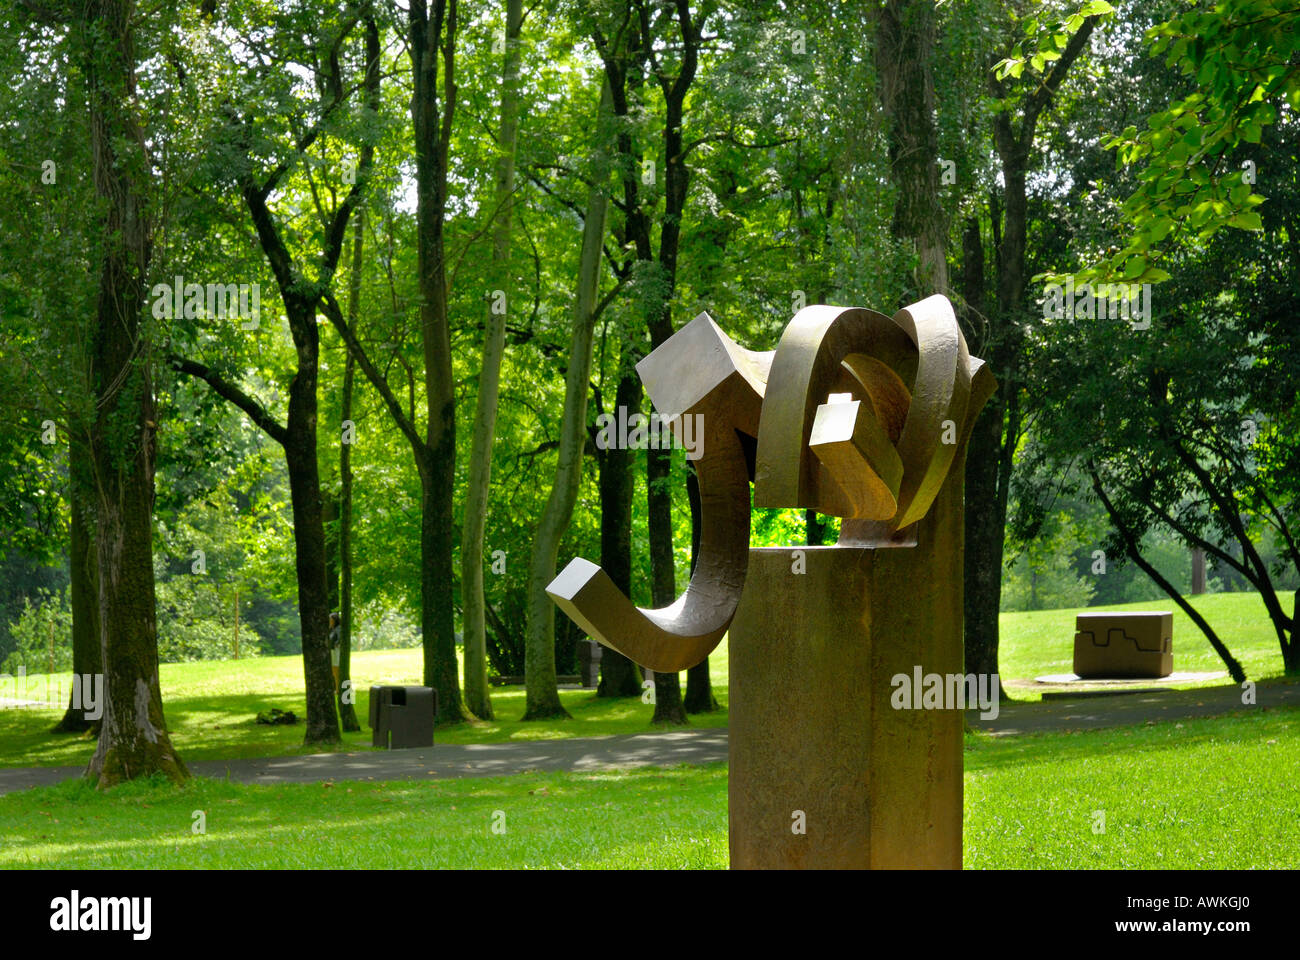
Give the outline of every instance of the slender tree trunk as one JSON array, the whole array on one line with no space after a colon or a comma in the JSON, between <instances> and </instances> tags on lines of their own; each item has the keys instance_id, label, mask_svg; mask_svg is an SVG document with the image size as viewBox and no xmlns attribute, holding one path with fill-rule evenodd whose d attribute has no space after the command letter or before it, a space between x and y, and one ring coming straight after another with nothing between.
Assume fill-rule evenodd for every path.
<instances>
[{"instance_id":1,"label":"slender tree trunk","mask_svg":"<svg viewBox=\"0 0 1300 960\"><path fill-rule=\"evenodd\" d=\"M148 166L144 136L136 120L134 36L135 5L131 0L89 0L72 31L82 55L89 101L95 191L105 205L104 242L91 355L97 415L91 431L91 457L95 473L99 619L105 693L99 741L86 773L102 787L161 772L177 783L189 777L167 734L159 682L152 541L156 420L148 332L143 326L144 288L152 247L147 208Z\"/></svg>"},{"instance_id":2,"label":"slender tree trunk","mask_svg":"<svg viewBox=\"0 0 1300 960\"><path fill-rule=\"evenodd\" d=\"M712 692L708 656L700 663L688 669L686 691L683 701L686 714L714 712L719 706ZM686 484L691 520L691 551L690 572L693 577L699 549L702 518L698 476L692 467L687 471Z\"/></svg>"},{"instance_id":3,"label":"slender tree trunk","mask_svg":"<svg viewBox=\"0 0 1300 960\"><path fill-rule=\"evenodd\" d=\"M555 479L535 537L529 570L525 651L526 707L524 721L568 715L559 698L555 668L554 605L545 590L555 575L560 540L568 525L579 490L586 433L586 413L596 307L608 199L597 178L588 191L578 281L566 379L566 391ZM603 85L596 127L608 112L610 101L609 85Z\"/></svg>"},{"instance_id":4,"label":"slender tree trunk","mask_svg":"<svg viewBox=\"0 0 1300 960\"><path fill-rule=\"evenodd\" d=\"M1206 555L1204 549L1199 547L1192 547L1191 552L1192 569L1191 578L1191 594L1196 595L1204 594L1206 590Z\"/></svg>"},{"instance_id":5,"label":"slender tree trunk","mask_svg":"<svg viewBox=\"0 0 1300 960\"><path fill-rule=\"evenodd\" d=\"M520 60L519 39L522 23L522 0L507 0L500 129L496 189L497 219L494 234L493 264L496 290L502 291L500 302L494 292L488 310L465 507L461 559L464 620L465 692L468 709L483 719L494 717L487 680L483 570L484 540L489 498L492 450L498 404L500 370L504 349L506 309L497 310L499 303L509 308L512 290L510 267L511 211L519 110L518 83Z\"/></svg>"},{"instance_id":6,"label":"slender tree trunk","mask_svg":"<svg viewBox=\"0 0 1300 960\"><path fill-rule=\"evenodd\" d=\"M322 517L325 534L326 562L327 605L331 614L339 610L339 583L340 575L338 534L339 504L338 497L323 489L322 494Z\"/></svg>"},{"instance_id":7,"label":"slender tree trunk","mask_svg":"<svg viewBox=\"0 0 1300 960\"><path fill-rule=\"evenodd\" d=\"M653 581L652 590L652 606L659 607L671 605L676 598L674 559L672 545L670 468L671 452L662 450L647 450L647 491L651 561ZM651 723L659 725L684 725L688 723L682 699L679 674L675 672L654 671L655 707Z\"/></svg>"},{"instance_id":8,"label":"slender tree trunk","mask_svg":"<svg viewBox=\"0 0 1300 960\"><path fill-rule=\"evenodd\" d=\"M807 508L805 512L805 536L806 544L810 546L819 546L823 544L826 532L826 525L813 508Z\"/></svg>"},{"instance_id":9,"label":"slender tree trunk","mask_svg":"<svg viewBox=\"0 0 1300 960\"><path fill-rule=\"evenodd\" d=\"M1293 596L1293 607L1292 626L1289 641L1283 645L1284 673L1289 676L1300 674L1300 589Z\"/></svg>"},{"instance_id":10,"label":"slender tree trunk","mask_svg":"<svg viewBox=\"0 0 1300 960\"><path fill-rule=\"evenodd\" d=\"M631 526L633 491L632 459L631 451L614 446L602 452L599 478L601 513L601 565L617 588L627 596L631 596ZM639 697L641 693L641 677L637 665L616 650L606 648L602 653L597 697ZM636 374L629 366L622 371L616 389L614 416L620 408L633 411L639 405L640 384Z\"/></svg>"},{"instance_id":11,"label":"slender tree trunk","mask_svg":"<svg viewBox=\"0 0 1300 960\"><path fill-rule=\"evenodd\" d=\"M413 92L411 103L415 145L417 192L417 252L426 403L426 426L422 449L417 454L421 483L421 622L424 651L424 683L438 690L438 722L453 723L468 719L461 697L454 638L454 563L455 401L448 316L444 232L448 154L455 103L454 54L457 26L457 0L411 0L409 7L409 49L412 62ZM443 66L442 107L439 111L439 54Z\"/></svg>"},{"instance_id":12,"label":"slender tree trunk","mask_svg":"<svg viewBox=\"0 0 1300 960\"><path fill-rule=\"evenodd\" d=\"M95 492L90 448L82 438L74 437L70 443L69 458L70 545L69 560L70 568L74 674L93 677L104 674L99 623L98 571L94 533L95 521L94 506ZM71 699L64 716L54 728L54 732L78 733L93 729L98 731L100 720L88 720L83 704Z\"/></svg>"},{"instance_id":13,"label":"slender tree trunk","mask_svg":"<svg viewBox=\"0 0 1300 960\"><path fill-rule=\"evenodd\" d=\"M664 282L662 298L651 304L648 322L652 349L659 347L674 334L671 305L675 290L679 247L690 177L683 137L685 97L695 78L700 32L691 20L689 4L677 3L677 16L683 51L678 74L670 83L661 73L658 77L665 104L663 139L665 163L665 214L661 227L658 259ZM653 606L658 607L671 605L676 598L670 486L671 452L651 449L647 451L647 483ZM661 724L687 724L678 674L654 672L656 695L653 723ZM653 49L650 37L645 37L648 52Z\"/></svg>"},{"instance_id":14,"label":"slender tree trunk","mask_svg":"<svg viewBox=\"0 0 1300 960\"><path fill-rule=\"evenodd\" d=\"M355 708L355 691L352 686L350 671L350 653L352 633L353 603L352 589L353 573L352 533L353 479L351 460L352 445L355 438L355 424L351 425L351 434L340 437L340 481L338 545L340 581L339 611L340 615L340 648L338 708L342 730L355 733L361 729ZM355 329L359 312L363 263L365 208L357 208L353 230L352 262L349 281L349 325ZM349 349L345 363L341 405L341 420L345 425L352 422L355 373L355 359Z\"/></svg>"},{"instance_id":15,"label":"slender tree trunk","mask_svg":"<svg viewBox=\"0 0 1300 960\"><path fill-rule=\"evenodd\" d=\"M1005 520L997 514L998 469L1003 435L1004 407L1000 382L999 389L978 416L968 443L965 484L964 627L965 668L968 672L993 674L997 669L998 622ZM994 344L985 334L985 261L979 221L969 217L963 230L962 308L960 313L972 351L989 361Z\"/></svg>"}]
</instances>

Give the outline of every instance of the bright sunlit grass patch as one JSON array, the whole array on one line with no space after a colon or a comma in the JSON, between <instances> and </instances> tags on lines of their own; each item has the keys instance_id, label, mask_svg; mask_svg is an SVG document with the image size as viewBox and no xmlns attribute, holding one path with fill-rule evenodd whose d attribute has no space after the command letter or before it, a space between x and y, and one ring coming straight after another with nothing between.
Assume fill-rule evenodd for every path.
<instances>
[{"instance_id":1,"label":"bright sunlit grass patch","mask_svg":"<svg viewBox=\"0 0 1300 960\"><path fill-rule=\"evenodd\" d=\"M165 782L135 782L100 793L81 781L0 796L0 867L121 868L722 868L727 866L727 772L725 764L621 772L525 774L490 779L328 783L257 786L201 778L179 788ZM1295 784L1300 773L1300 710L1289 708L1185 722L1014 738L967 737L965 760L965 865L969 868L1293 868L1300 864L1300 805ZM195 811L203 811L206 833L194 834ZM1098 811L1104 811L1104 832L1094 832Z\"/></svg>"}]
</instances>

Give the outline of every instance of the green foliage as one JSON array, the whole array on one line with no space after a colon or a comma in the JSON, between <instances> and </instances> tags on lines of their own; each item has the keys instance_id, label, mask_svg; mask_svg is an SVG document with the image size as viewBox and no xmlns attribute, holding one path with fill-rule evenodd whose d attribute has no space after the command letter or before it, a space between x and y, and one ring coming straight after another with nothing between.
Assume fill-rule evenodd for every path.
<instances>
[{"instance_id":1,"label":"green foliage","mask_svg":"<svg viewBox=\"0 0 1300 960\"><path fill-rule=\"evenodd\" d=\"M1033 75L1043 75L1049 71L1049 65L1060 59L1071 37L1079 31L1088 17L1101 17L1115 13L1115 8L1104 0L1091 0L1073 12L1054 9L1055 4L1042 4L1034 14L1021 20L1019 25L1023 37L1012 46L1010 55L994 65L994 73L998 80L1021 79L1027 66ZM1016 18L1014 11L1009 11L1012 19Z\"/></svg>"},{"instance_id":2,"label":"green foliage","mask_svg":"<svg viewBox=\"0 0 1300 960\"><path fill-rule=\"evenodd\" d=\"M72 669L72 618L69 587L61 592L39 591L36 604L24 596L22 612L8 627L16 648L0 665L0 672L16 675L21 666L28 674L68 671Z\"/></svg>"},{"instance_id":3,"label":"green foliage","mask_svg":"<svg viewBox=\"0 0 1300 960\"><path fill-rule=\"evenodd\" d=\"M219 584L204 575L182 574L156 582L159 657L162 662L233 659L236 655L234 628L233 590L220 588ZM263 640L246 621L240 624L238 640L238 657L243 658L257 657L262 653Z\"/></svg>"},{"instance_id":4,"label":"green foliage","mask_svg":"<svg viewBox=\"0 0 1300 960\"><path fill-rule=\"evenodd\" d=\"M1123 216L1133 232L1123 249L1078 276L1082 280L1109 278L1155 283L1169 279L1170 272L1155 265L1166 260L1176 239L1208 240L1226 226L1251 231L1264 229L1259 208L1266 198L1255 190L1258 160L1251 146L1261 144L1264 130L1300 108L1300 11L1292 5L1264 0L1223 0L1213 4L1201 3L1146 32L1151 55L1164 56L1166 67L1179 71L1191 84L1190 91L1148 117L1144 129L1132 124L1106 139L1106 146L1116 151L1117 166L1140 165L1138 184L1123 205ZM1279 170L1259 172L1260 186L1279 183Z\"/></svg>"},{"instance_id":5,"label":"green foliage","mask_svg":"<svg viewBox=\"0 0 1300 960\"><path fill-rule=\"evenodd\" d=\"M419 626L403 611L389 607L381 601L371 601L359 606L354 615L354 622L351 635L352 651L406 649L418 648L420 644Z\"/></svg>"},{"instance_id":6,"label":"green foliage","mask_svg":"<svg viewBox=\"0 0 1300 960\"><path fill-rule=\"evenodd\" d=\"M1052 518L1054 530L1050 536L1042 534L1030 542L1003 577L1001 610L1017 611L1088 606L1096 590L1096 579L1087 566L1081 566L1077 554L1079 531L1069 514L1061 511Z\"/></svg>"}]
</instances>

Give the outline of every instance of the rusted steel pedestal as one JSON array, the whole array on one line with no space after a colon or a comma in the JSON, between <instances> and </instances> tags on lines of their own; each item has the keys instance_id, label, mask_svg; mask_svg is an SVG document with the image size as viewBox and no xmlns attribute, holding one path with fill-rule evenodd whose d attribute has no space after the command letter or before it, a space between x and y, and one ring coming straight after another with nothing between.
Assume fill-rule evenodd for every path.
<instances>
[{"instance_id":1,"label":"rusted steel pedestal","mask_svg":"<svg viewBox=\"0 0 1300 960\"><path fill-rule=\"evenodd\" d=\"M960 868L962 851L962 713L958 710L893 709L891 678L920 666L924 673L962 673L962 529L960 518L962 463L958 463L930 513L918 525L916 546L848 546L751 549L746 589L729 634L730 692L729 837L732 868ZM803 550L801 565L793 550Z\"/></svg>"}]
</instances>

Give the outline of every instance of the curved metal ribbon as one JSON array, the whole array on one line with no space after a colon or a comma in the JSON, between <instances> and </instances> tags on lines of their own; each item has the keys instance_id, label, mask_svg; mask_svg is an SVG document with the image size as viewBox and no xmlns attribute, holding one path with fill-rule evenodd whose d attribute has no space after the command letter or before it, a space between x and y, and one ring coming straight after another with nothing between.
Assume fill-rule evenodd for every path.
<instances>
[{"instance_id":1,"label":"curved metal ribbon","mask_svg":"<svg viewBox=\"0 0 1300 960\"><path fill-rule=\"evenodd\" d=\"M867 309L812 306L801 310L789 324L775 353L751 352L737 345L702 313L636 366L658 411L680 428L680 416L701 416L704 448L696 464L701 498L701 540L694 574L685 592L669 607L637 608L599 566L580 558L572 560L546 589L554 601L593 638L655 671L678 671L696 665L714 649L734 618L744 586L749 547L750 499L745 437L757 438L752 503L766 507L808 507L845 519L841 542L874 542L914 523L928 512L995 381L981 361L970 356L948 299L936 295L899 311L893 318Z\"/></svg>"},{"instance_id":2,"label":"curved metal ribbon","mask_svg":"<svg viewBox=\"0 0 1300 960\"><path fill-rule=\"evenodd\" d=\"M547 593L590 637L655 671L681 671L701 661L714 649L728 628L738 606L747 568L750 521L749 470L741 434L752 436L757 432L764 387L772 354L745 350L729 339L706 314L701 314L639 363L637 368L656 408L664 416L699 415L704 430L702 454L696 462L701 501L701 535L695 570L686 591L669 607L650 609L635 606L599 566L581 558L574 558L547 588Z\"/></svg>"},{"instance_id":3,"label":"curved metal ribbon","mask_svg":"<svg viewBox=\"0 0 1300 960\"><path fill-rule=\"evenodd\" d=\"M905 527L924 516L942 486L964 432L971 398L972 362L948 299L937 295L900 310L892 319L868 309L813 306L800 311L786 329L773 362L760 425L754 495L755 506L811 507L826 515L885 521L890 532ZM845 388L844 370L850 371L860 390L848 384L851 401L836 392ZM858 402L853 417L837 415L836 404ZM895 442L892 452L883 444L885 435Z\"/></svg>"}]
</instances>

